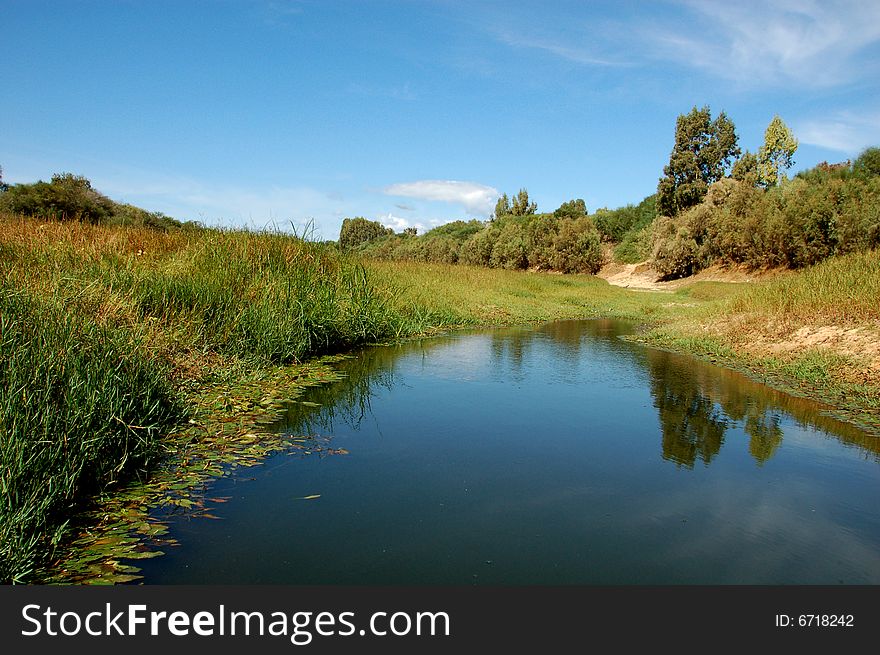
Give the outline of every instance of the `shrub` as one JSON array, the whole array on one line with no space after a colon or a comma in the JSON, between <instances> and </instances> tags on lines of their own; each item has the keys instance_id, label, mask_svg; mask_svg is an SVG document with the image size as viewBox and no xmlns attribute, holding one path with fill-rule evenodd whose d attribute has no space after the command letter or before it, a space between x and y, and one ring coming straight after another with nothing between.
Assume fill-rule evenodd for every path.
<instances>
[{"instance_id":1,"label":"shrub","mask_svg":"<svg viewBox=\"0 0 880 655\"><path fill-rule=\"evenodd\" d=\"M865 177L871 177L880 176L880 147L869 147L860 154L853 163L852 170L858 175Z\"/></svg>"},{"instance_id":2,"label":"shrub","mask_svg":"<svg viewBox=\"0 0 880 655\"><path fill-rule=\"evenodd\" d=\"M376 221L371 221L361 217L347 218L343 220L340 232L339 241L339 245L342 250L350 250L362 244L383 236L393 234L393 230L389 228L385 228L382 224Z\"/></svg>"},{"instance_id":3,"label":"shrub","mask_svg":"<svg viewBox=\"0 0 880 655\"><path fill-rule=\"evenodd\" d=\"M528 265L535 268L545 270L554 268L555 250L555 241L559 228L560 220L554 215L541 215L531 220L525 225Z\"/></svg>"},{"instance_id":4,"label":"shrub","mask_svg":"<svg viewBox=\"0 0 880 655\"><path fill-rule=\"evenodd\" d=\"M508 269L524 269L528 267L528 249L524 230L518 222L508 221L500 229L490 255L489 264L492 267Z\"/></svg>"},{"instance_id":5,"label":"shrub","mask_svg":"<svg viewBox=\"0 0 880 655\"><path fill-rule=\"evenodd\" d=\"M424 237L435 236L447 236L460 241L464 241L481 230L486 226L483 222L476 220L466 221L458 220L438 226L434 228L425 234Z\"/></svg>"},{"instance_id":6,"label":"shrub","mask_svg":"<svg viewBox=\"0 0 880 655\"><path fill-rule=\"evenodd\" d=\"M558 231L553 241L553 249L554 255L551 263L553 268L564 273L587 273L594 274L598 272L604 262L604 257L599 234L590 218L585 216L577 219L560 220Z\"/></svg>"},{"instance_id":7,"label":"shrub","mask_svg":"<svg viewBox=\"0 0 880 655\"><path fill-rule=\"evenodd\" d=\"M463 263L478 266L490 266L492 252L499 235L500 229L493 225L486 227L479 232L471 236L462 246L460 253L460 261Z\"/></svg>"},{"instance_id":8,"label":"shrub","mask_svg":"<svg viewBox=\"0 0 880 655\"><path fill-rule=\"evenodd\" d=\"M624 207L612 210L603 209L597 212L594 216L595 225L602 237L615 243L621 242L629 231L639 231L651 224L655 217L656 211L656 194L647 197L637 205L628 205Z\"/></svg>"},{"instance_id":9,"label":"shrub","mask_svg":"<svg viewBox=\"0 0 880 655\"><path fill-rule=\"evenodd\" d=\"M579 218L588 214L587 208L584 199L576 199L564 203L552 213L557 218Z\"/></svg>"},{"instance_id":10,"label":"shrub","mask_svg":"<svg viewBox=\"0 0 880 655\"><path fill-rule=\"evenodd\" d=\"M638 230L631 230L626 233L619 245L614 248L614 259L620 262L630 264L642 262L648 259L651 255L651 230L649 226Z\"/></svg>"},{"instance_id":11,"label":"shrub","mask_svg":"<svg viewBox=\"0 0 880 655\"><path fill-rule=\"evenodd\" d=\"M653 266L662 277L667 279L683 277L691 274L697 270L697 260L698 246L695 240L686 227L674 219L667 217L660 217L654 222L653 233L653 243L652 262Z\"/></svg>"},{"instance_id":12,"label":"shrub","mask_svg":"<svg viewBox=\"0 0 880 655\"><path fill-rule=\"evenodd\" d=\"M31 184L19 184L12 186L0 196L0 209L15 213L59 220L82 220L94 223L100 223L110 219L117 205L108 198L94 189L87 178L69 173L55 174L49 183L41 181Z\"/></svg>"}]
</instances>

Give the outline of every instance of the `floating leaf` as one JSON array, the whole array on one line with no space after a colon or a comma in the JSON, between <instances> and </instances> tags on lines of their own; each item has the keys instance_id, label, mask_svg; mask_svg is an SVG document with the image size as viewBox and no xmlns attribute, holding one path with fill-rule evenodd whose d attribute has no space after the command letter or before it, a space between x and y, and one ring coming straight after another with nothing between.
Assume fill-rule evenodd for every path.
<instances>
[{"instance_id":1,"label":"floating leaf","mask_svg":"<svg viewBox=\"0 0 880 655\"><path fill-rule=\"evenodd\" d=\"M313 500L321 497L321 494L313 494L315 495L310 495L302 497L296 499L307 500Z\"/></svg>"}]
</instances>

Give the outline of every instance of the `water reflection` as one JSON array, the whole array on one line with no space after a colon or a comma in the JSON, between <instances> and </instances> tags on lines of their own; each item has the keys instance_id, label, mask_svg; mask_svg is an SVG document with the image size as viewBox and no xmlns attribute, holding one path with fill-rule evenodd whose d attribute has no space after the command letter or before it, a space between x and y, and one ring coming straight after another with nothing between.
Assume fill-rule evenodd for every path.
<instances>
[{"instance_id":1,"label":"water reflection","mask_svg":"<svg viewBox=\"0 0 880 655\"><path fill-rule=\"evenodd\" d=\"M748 452L759 467L776 454L784 438L782 419L787 416L798 424L855 448L880 463L880 439L829 415L820 404L773 390L738 373L677 354L645 347L617 338L632 333L632 326L622 321L599 320L593 321L559 321L536 328L513 328L453 337L473 341L475 357L469 357L458 343L463 358L458 362L463 381L488 372L513 384L523 384L536 357L547 357L546 349L551 348L555 365L550 373L554 382L576 384L592 361L613 356L617 362L622 357L629 366L625 374L630 384L638 386L640 373L649 386L660 429L660 456L680 467L690 469L698 462L708 466L720 453L729 429L739 427L749 437ZM334 423L340 421L355 429L370 416L371 398L380 390L392 391L396 383L394 370L402 358L420 358L426 371L440 364L430 361L432 351L449 347L449 340L436 338L414 341L395 346L368 349L339 364L346 379L340 383L319 387L310 392L309 401L321 407L298 404L291 405L282 423L288 430L306 432L332 432ZM614 370L607 371L609 384L614 381ZM543 349L540 354L532 353L537 346ZM488 361L477 361L487 352Z\"/></svg>"}]
</instances>

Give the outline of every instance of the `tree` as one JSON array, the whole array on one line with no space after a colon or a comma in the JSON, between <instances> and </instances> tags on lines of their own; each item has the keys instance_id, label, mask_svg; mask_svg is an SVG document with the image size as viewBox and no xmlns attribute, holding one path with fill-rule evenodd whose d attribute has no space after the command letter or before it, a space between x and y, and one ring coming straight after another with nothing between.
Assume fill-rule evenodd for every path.
<instances>
[{"instance_id":1,"label":"tree","mask_svg":"<svg viewBox=\"0 0 880 655\"><path fill-rule=\"evenodd\" d=\"M747 150L733 165L731 172L731 177L736 180L755 186L758 182L758 160L756 155Z\"/></svg>"},{"instance_id":2,"label":"tree","mask_svg":"<svg viewBox=\"0 0 880 655\"><path fill-rule=\"evenodd\" d=\"M2 170L2 166L0 166L0 192L6 191L9 188L7 184L3 182Z\"/></svg>"},{"instance_id":3,"label":"tree","mask_svg":"<svg viewBox=\"0 0 880 655\"><path fill-rule=\"evenodd\" d=\"M499 218L502 216L511 215L511 208L509 199L506 193L503 193L501 197L497 201L493 215L493 218Z\"/></svg>"},{"instance_id":4,"label":"tree","mask_svg":"<svg viewBox=\"0 0 880 655\"><path fill-rule=\"evenodd\" d=\"M522 216L535 214L537 207L536 203L529 201L528 191L522 187L513 199L512 203L505 192L498 200L492 217L496 219L505 216Z\"/></svg>"},{"instance_id":5,"label":"tree","mask_svg":"<svg viewBox=\"0 0 880 655\"><path fill-rule=\"evenodd\" d=\"M342 250L347 250L354 248L363 243L373 240L382 236L393 234L393 229L384 227L382 224L376 221L371 221L363 217L345 218L341 227L339 239L339 245Z\"/></svg>"},{"instance_id":6,"label":"tree","mask_svg":"<svg viewBox=\"0 0 880 655\"><path fill-rule=\"evenodd\" d=\"M733 122L722 111L714 121L707 105L700 109L694 108L687 114L679 115L676 122L675 142L668 165L664 167L664 177L660 179L658 186L657 211L661 215L673 216L685 209L700 203L705 195L709 185L725 176L732 160L740 155L741 151L737 144L738 139Z\"/></svg>"},{"instance_id":7,"label":"tree","mask_svg":"<svg viewBox=\"0 0 880 655\"><path fill-rule=\"evenodd\" d=\"M584 199L575 199L564 203L552 213L558 218L577 218L588 215L587 208Z\"/></svg>"},{"instance_id":8,"label":"tree","mask_svg":"<svg viewBox=\"0 0 880 655\"><path fill-rule=\"evenodd\" d=\"M513 202L511 209L512 216L520 216L531 215L536 213L537 206L535 202L529 202L529 196L527 191L525 188L521 188Z\"/></svg>"},{"instance_id":9,"label":"tree","mask_svg":"<svg viewBox=\"0 0 880 655\"><path fill-rule=\"evenodd\" d=\"M869 147L862 152L855 160L852 167L854 172L859 175L866 177L876 176L880 175L880 147Z\"/></svg>"},{"instance_id":10,"label":"tree","mask_svg":"<svg viewBox=\"0 0 880 655\"><path fill-rule=\"evenodd\" d=\"M764 139L764 144L759 150L757 158L759 182L766 187L776 186L786 179L785 171L793 165L793 155L798 146L798 142L791 131L777 114L771 121L765 132Z\"/></svg>"}]
</instances>

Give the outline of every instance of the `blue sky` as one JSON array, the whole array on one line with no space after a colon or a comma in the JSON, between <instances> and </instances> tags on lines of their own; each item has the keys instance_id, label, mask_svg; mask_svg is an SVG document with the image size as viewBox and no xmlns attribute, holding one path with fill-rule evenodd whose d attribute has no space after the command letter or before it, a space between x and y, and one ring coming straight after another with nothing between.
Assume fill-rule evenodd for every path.
<instances>
[{"instance_id":1,"label":"blue sky","mask_svg":"<svg viewBox=\"0 0 880 655\"><path fill-rule=\"evenodd\" d=\"M800 140L794 170L854 157L864 146L880 144L880 3L835 1L727 2L333 2L328 0L84 1L0 0L0 162L7 182L31 182L65 170L86 176L109 197L209 225L264 227L312 224L321 238L336 238L343 217L362 215L400 229L414 224L423 230L448 220L488 217L498 194L526 187L540 210L551 211L568 199L583 197L591 210L639 201L654 190L672 147L675 117L696 105L726 112L736 125L742 147L757 150L772 116L779 113Z\"/></svg>"}]
</instances>

